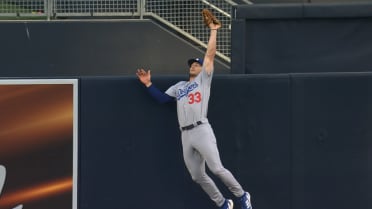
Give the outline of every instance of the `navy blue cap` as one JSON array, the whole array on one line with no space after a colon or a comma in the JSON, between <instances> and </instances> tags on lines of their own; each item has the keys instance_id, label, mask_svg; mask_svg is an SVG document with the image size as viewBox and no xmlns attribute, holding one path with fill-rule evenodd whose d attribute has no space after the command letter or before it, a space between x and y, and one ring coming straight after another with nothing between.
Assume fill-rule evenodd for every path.
<instances>
[{"instance_id":1,"label":"navy blue cap","mask_svg":"<svg viewBox=\"0 0 372 209\"><path fill-rule=\"evenodd\" d=\"M188 60L188 63L189 67L195 62L200 63L198 64L203 65L203 59L199 58L192 58Z\"/></svg>"}]
</instances>

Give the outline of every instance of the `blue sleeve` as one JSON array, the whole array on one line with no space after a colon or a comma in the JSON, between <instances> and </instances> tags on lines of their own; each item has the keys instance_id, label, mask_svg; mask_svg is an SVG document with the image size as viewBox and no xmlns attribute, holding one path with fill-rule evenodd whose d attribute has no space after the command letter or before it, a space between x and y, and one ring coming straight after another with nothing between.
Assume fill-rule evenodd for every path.
<instances>
[{"instance_id":1,"label":"blue sleeve","mask_svg":"<svg viewBox=\"0 0 372 209\"><path fill-rule=\"evenodd\" d=\"M175 99L167 94L162 92L157 88L153 85L152 85L146 89L148 90L148 91L151 96L158 102L162 104L169 102L175 101Z\"/></svg>"}]
</instances>

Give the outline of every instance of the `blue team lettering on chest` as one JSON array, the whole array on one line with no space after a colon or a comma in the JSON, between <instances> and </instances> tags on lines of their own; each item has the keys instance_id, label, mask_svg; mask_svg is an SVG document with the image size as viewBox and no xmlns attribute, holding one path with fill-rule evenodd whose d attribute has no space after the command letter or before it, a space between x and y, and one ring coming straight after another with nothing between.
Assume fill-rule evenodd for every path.
<instances>
[{"instance_id":1,"label":"blue team lettering on chest","mask_svg":"<svg viewBox=\"0 0 372 209\"><path fill-rule=\"evenodd\" d=\"M198 83L194 82L191 83L187 85L183 88L178 89L177 93L176 97L177 95L177 100L179 100L188 95L188 94L199 86Z\"/></svg>"}]
</instances>

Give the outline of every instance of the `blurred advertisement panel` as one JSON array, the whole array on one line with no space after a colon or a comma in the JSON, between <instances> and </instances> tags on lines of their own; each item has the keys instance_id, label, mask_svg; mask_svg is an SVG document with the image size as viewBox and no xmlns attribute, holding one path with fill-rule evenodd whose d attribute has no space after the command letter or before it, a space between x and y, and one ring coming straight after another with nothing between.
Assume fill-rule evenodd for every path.
<instances>
[{"instance_id":1,"label":"blurred advertisement panel","mask_svg":"<svg viewBox=\"0 0 372 209\"><path fill-rule=\"evenodd\" d=\"M74 79L44 79L0 80L0 209L22 208L27 209L77 209L77 97L78 80Z\"/></svg>"}]
</instances>

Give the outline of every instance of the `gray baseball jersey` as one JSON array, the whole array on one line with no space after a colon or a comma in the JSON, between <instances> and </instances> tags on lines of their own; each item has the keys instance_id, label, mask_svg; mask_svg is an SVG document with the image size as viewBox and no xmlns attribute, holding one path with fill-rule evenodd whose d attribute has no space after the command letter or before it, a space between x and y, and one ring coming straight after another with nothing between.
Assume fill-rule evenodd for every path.
<instances>
[{"instance_id":1,"label":"gray baseball jersey","mask_svg":"<svg viewBox=\"0 0 372 209\"><path fill-rule=\"evenodd\" d=\"M197 77L193 81L189 82L185 81L181 81L174 85L169 88L165 93L172 97L175 97L177 100L177 109L178 119L180 127L188 126L189 125L194 124L198 121L202 121L204 123L208 122L207 116L209 97L210 99L210 90L213 73L213 71L209 76L204 67Z\"/></svg>"},{"instance_id":2,"label":"gray baseball jersey","mask_svg":"<svg viewBox=\"0 0 372 209\"><path fill-rule=\"evenodd\" d=\"M210 95L211 82L213 74L213 72L209 76L204 67L199 74L192 82L181 81L170 87L165 93L177 99L177 110L180 127L188 126L194 124L198 121L202 121L202 124L187 131L182 131L182 135L183 155L186 166L192 177L202 188L216 204L217 206L221 206L225 201L225 199L211 178L207 174L205 170L205 163L207 164L211 172L221 179L233 194L238 197L243 195L244 191L241 186L230 172L222 164L220 159L215 137L212 129L207 119L208 104Z\"/></svg>"}]
</instances>

